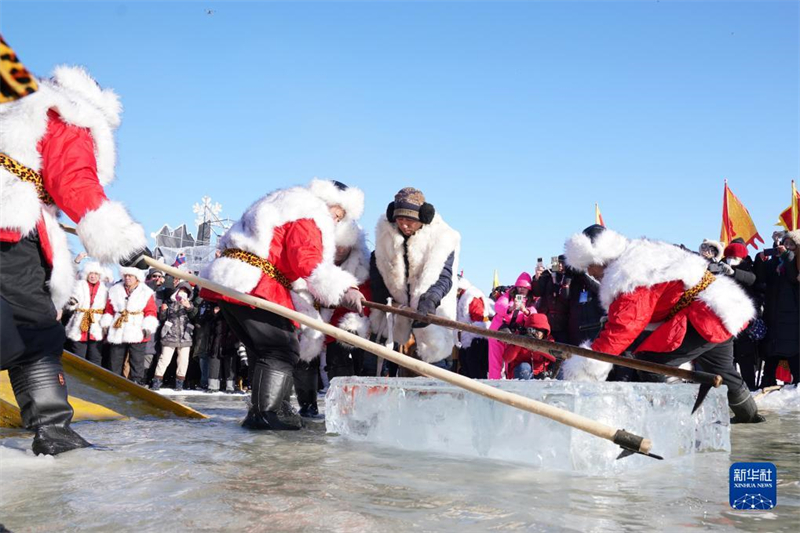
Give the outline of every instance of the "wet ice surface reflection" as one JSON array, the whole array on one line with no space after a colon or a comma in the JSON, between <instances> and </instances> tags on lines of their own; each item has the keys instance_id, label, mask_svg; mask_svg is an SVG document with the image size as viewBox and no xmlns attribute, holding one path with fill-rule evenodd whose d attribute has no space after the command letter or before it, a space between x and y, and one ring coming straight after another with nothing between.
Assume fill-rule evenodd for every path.
<instances>
[{"instance_id":1,"label":"wet ice surface reflection","mask_svg":"<svg viewBox=\"0 0 800 533\"><path fill-rule=\"evenodd\" d=\"M0 446L0 522L13 531L222 531L410 531L561 530L602 531L702 528L712 530L795 531L800 508L798 452L800 421L797 410L770 416L767 423L755 426L734 426L731 433L732 453L716 452L678 458L625 474L592 477L578 472L543 471L510 462L457 458L384 448L325 435L323 422L297 433L252 433L237 427L246 410L243 396L185 396L188 404L213 416L212 420L152 420L77 424L79 431L91 441L108 446L112 451L80 450L55 458L29 455L30 437L5 431ZM753 514L730 510L728 503L728 469L732 461L775 461L779 470L778 508Z\"/></svg>"}]
</instances>

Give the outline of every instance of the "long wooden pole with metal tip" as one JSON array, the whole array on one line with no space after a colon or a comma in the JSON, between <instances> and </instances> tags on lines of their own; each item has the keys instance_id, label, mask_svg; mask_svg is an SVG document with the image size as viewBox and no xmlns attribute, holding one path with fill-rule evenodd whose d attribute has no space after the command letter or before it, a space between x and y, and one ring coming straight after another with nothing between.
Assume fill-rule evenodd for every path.
<instances>
[{"instance_id":1,"label":"long wooden pole with metal tip","mask_svg":"<svg viewBox=\"0 0 800 533\"><path fill-rule=\"evenodd\" d=\"M174 268L151 258L145 257L145 262L149 265L173 276L242 302L256 308L271 312L293 321L315 329L338 340L368 351L422 375L442 380L456 386L491 399L534 414L539 415L610 441L623 448L620 458L635 453L658 459L662 458L650 452L653 443L649 440L621 429L616 429L585 417L541 402L499 389L415 359L303 314L266 300L234 290L214 282Z\"/></svg>"},{"instance_id":2,"label":"long wooden pole with metal tip","mask_svg":"<svg viewBox=\"0 0 800 533\"><path fill-rule=\"evenodd\" d=\"M652 362L614 356L587 349L555 342L534 339L529 337L496 331L448 319L432 314L423 315L407 307L395 305L388 305L366 301L365 306L385 312L397 314L411 319L499 340L506 343L544 352L561 359L576 355L609 363L616 365L663 375L672 376L702 384L718 387L722 384L722 376L704 372L693 371Z\"/></svg>"}]
</instances>

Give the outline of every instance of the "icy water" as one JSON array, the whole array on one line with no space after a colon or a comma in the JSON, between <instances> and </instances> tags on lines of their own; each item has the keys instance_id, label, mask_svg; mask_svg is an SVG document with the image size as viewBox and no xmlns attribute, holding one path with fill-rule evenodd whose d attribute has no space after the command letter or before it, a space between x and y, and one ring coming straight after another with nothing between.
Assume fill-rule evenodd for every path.
<instances>
[{"instance_id":1,"label":"icy water","mask_svg":"<svg viewBox=\"0 0 800 533\"><path fill-rule=\"evenodd\" d=\"M79 450L57 457L33 457L28 436L0 429L0 522L11 531L349 531L618 531L691 530L796 531L800 516L800 415L796 390L787 409L785 398L766 399L767 424L732 427L732 453L703 454L664 462L624 475L601 477L576 473L539 471L515 464L397 451L326 435L324 423L312 423L309 429L294 433L253 433L237 427L246 410L244 396L196 395L180 397L182 401L212 416L211 420L136 420L75 425L88 440L109 447L111 451ZM728 471L732 461L766 461L778 464L778 506L771 511L745 512L732 510L728 503Z\"/></svg>"}]
</instances>

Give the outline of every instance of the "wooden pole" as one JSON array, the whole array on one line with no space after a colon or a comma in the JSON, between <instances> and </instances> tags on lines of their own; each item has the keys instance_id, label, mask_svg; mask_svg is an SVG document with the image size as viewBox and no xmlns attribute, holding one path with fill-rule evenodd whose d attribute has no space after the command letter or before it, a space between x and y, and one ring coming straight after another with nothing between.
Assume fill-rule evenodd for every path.
<instances>
[{"instance_id":1,"label":"wooden pole","mask_svg":"<svg viewBox=\"0 0 800 533\"><path fill-rule=\"evenodd\" d=\"M407 307L393 306L366 301L365 306L385 312L397 314L411 319L425 322L444 327L459 330L502 341L506 343L544 352L562 360L572 355L576 355L617 365L658 374L677 377L686 380L718 387L722 384L722 376L703 372L698 372L656 363L605 354L587 349L559 343L539 340L524 336L505 333L455 321L431 314L423 315L412 310Z\"/></svg>"},{"instance_id":2,"label":"wooden pole","mask_svg":"<svg viewBox=\"0 0 800 533\"><path fill-rule=\"evenodd\" d=\"M151 266L176 277L263 310L271 312L322 332L345 343L361 348L420 374L441 380L469 391L531 413L539 415L610 441L621 446L624 454L634 452L660 459L662 458L651 453L652 444L650 440L627 432L623 429L618 430L604 424L562 409L493 387L404 355L323 322L269 301L240 292L169 266L146 256L144 261Z\"/></svg>"}]
</instances>

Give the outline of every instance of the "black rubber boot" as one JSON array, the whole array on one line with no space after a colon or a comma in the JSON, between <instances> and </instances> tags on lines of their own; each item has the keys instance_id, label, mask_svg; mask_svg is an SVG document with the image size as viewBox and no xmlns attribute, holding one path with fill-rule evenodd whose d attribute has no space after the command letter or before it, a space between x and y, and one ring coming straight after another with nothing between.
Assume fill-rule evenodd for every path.
<instances>
[{"instance_id":1,"label":"black rubber boot","mask_svg":"<svg viewBox=\"0 0 800 533\"><path fill-rule=\"evenodd\" d=\"M746 388L742 388L741 390L728 394L729 406L735 416L729 420L731 424L746 423L757 423L764 422L766 419L758 413L757 405L750 393Z\"/></svg>"},{"instance_id":2,"label":"black rubber boot","mask_svg":"<svg viewBox=\"0 0 800 533\"><path fill-rule=\"evenodd\" d=\"M50 356L29 364L17 366L9 369L9 376L19 407L24 426L36 432L32 447L35 454L55 455L78 448L90 447L90 444L69 427L74 412L67 399L67 389L60 357Z\"/></svg>"},{"instance_id":3,"label":"black rubber boot","mask_svg":"<svg viewBox=\"0 0 800 533\"><path fill-rule=\"evenodd\" d=\"M245 428L257 430L297 430L303 427L302 419L292 408L288 400L292 385L292 374L268 368L262 364L257 364L254 370L252 387L252 407L242 424Z\"/></svg>"},{"instance_id":4,"label":"black rubber boot","mask_svg":"<svg viewBox=\"0 0 800 533\"><path fill-rule=\"evenodd\" d=\"M294 368L293 375L294 385L298 403L300 407L300 415L304 417L310 417L318 414L317 403L318 368L301 361Z\"/></svg>"}]
</instances>

